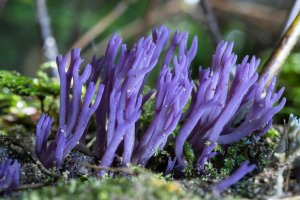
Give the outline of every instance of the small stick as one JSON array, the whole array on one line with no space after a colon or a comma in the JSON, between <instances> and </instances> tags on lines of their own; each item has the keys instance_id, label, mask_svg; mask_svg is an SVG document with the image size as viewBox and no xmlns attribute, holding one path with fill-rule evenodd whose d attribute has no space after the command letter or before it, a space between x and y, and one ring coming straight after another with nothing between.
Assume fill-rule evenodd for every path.
<instances>
[{"instance_id":1,"label":"small stick","mask_svg":"<svg viewBox=\"0 0 300 200\"><path fill-rule=\"evenodd\" d=\"M287 171L285 182L285 187L284 191L288 191L289 183L290 182L291 168L289 167L288 166Z\"/></svg>"},{"instance_id":2,"label":"small stick","mask_svg":"<svg viewBox=\"0 0 300 200\"><path fill-rule=\"evenodd\" d=\"M218 24L217 20L214 14L214 12L210 3L208 0L201 0L200 3L202 10L204 14L206 24L209 32L212 37L214 44L217 45L222 39L222 38Z\"/></svg>"},{"instance_id":3,"label":"small stick","mask_svg":"<svg viewBox=\"0 0 300 200\"><path fill-rule=\"evenodd\" d=\"M295 0L295 1L292 7L291 8L290 13L288 17L284 26L283 34L286 31L293 21L299 12L300 10L300 0Z\"/></svg>"},{"instance_id":4,"label":"small stick","mask_svg":"<svg viewBox=\"0 0 300 200\"><path fill-rule=\"evenodd\" d=\"M298 13L298 14L283 36L282 37L279 43L270 57L264 67L260 75L260 79L267 73L269 74L268 79L265 86L266 88L270 83L272 79L272 78L276 76L282 67L283 64L286 59L295 45L298 41L300 36L300 13Z\"/></svg>"},{"instance_id":5,"label":"small stick","mask_svg":"<svg viewBox=\"0 0 300 200\"><path fill-rule=\"evenodd\" d=\"M160 23L171 16L181 12L183 11L183 9L181 5L179 0L171 0L173 1L168 1L159 6L159 8L157 12L158 14L154 19L150 20L148 25L151 26L155 25L156 23ZM147 29L144 25L145 25L144 19L139 18L131 22L124 27L120 28L120 30L123 40L124 41L137 35L141 33ZM97 50L98 48L100 53L104 53L103 50L106 49L107 44L109 40L110 36L103 40L94 46L96 46ZM88 55L94 54L94 50L89 50L85 53ZM149 15L154 15L156 11L157 10L152 10L150 11L154 13L149 13Z\"/></svg>"},{"instance_id":6,"label":"small stick","mask_svg":"<svg viewBox=\"0 0 300 200\"><path fill-rule=\"evenodd\" d=\"M49 16L48 13L46 4L46 0L38 0L36 1L37 9L37 19L39 23L42 38L43 42L43 49L44 57L45 57L47 61L55 61L58 54L58 49L56 43L56 41L52 33ZM49 75L52 77L57 77L58 75L56 68L52 68L49 70L51 70Z\"/></svg>"},{"instance_id":7,"label":"small stick","mask_svg":"<svg viewBox=\"0 0 300 200\"><path fill-rule=\"evenodd\" d=\"M2 12L4 9L6 5L7 1L8 0L0 0L0 14L2 14Z\"/></svg>"},{"instance_id":8,"label":"small stick","mask_svg":"<svg viewBox=\"0 0 300 200\"><path fill-rule=\"evenodd\" d=\"M256 25L264 28L268 27L268 30L274 33L276 30L276 34L281 27L281 25L285 20L287 14L286 10L269 6L263 5L258 3L254 3L254 1L247 1L225 0L227 1L221 0L210 0L210 3L214 9L215 9L231 16L237 15L244 18L245 20L255 24Z\"/></svg>"},{"instance_id":9,"label":"small stick","mask_svg":"<svg viewBox=\"0 0 300 200\"><path fill-rule=\"evenodd\" d=\"M83 166L84 166L94 169L98 171L103 170L117 173L120 172L128 174L134 176L138 175L138 172L135 170L130 168L120 167L114 167L116 168L111 167L107 167L92 165L82 163L78 162L77 163L79 164Z\"/></svg>"},{"instance_id":10,"label":"small stick","mask_svg":"<svg viewBox=\"0 0 300 200\"><path fill-rule=\"evenodd\" d=\"M43 187L47 185L49 185L49 183L38 183L34 184L26 184L18 186L18 187L14 190L19 191L30 189L35 189Z\"/></svg>"},{"instance_id":11,"label":"small stick","mask_svg":"<svg viewBox=\"0 0 300 200\"><path fill-rule=\"evenodd\" d=\"M157 17L155 11L157 9L159 2L159 0L152 0L147 2L147 7L145 12L143 13L145 13L143 17L144 25L145 29L147 29L150 25L148 24L152 24L151 22L156 20L155 18Z\"/></svg>"},{"instance_id":12,"label":"small stick","mask_svg":"<svg viewBox=\"0 0 300 200\"><path fill-rule=\"evenodd\" d=\"M278 169L277 182L275 187L276 189L276 193L274 197L274 199L279 199L283 194L283 185L284 179L283 174L285 170L285 167L281 167Z\"/></svg>"},{"instance_id":13,"label":"small stick","mask_svg":"<svg viewBox=\"0 0 300 200\"><path fill-rule=\"evenodd\" d=\"M135 0L131 0L127 1L120 1L120 3L106 16L102 19L91 29L87 32L72 45L71 49L76 48L81 48L83 49L93 40L115 21L128 9L129 5L135 2Z\"/></svg>"}]
</instances>

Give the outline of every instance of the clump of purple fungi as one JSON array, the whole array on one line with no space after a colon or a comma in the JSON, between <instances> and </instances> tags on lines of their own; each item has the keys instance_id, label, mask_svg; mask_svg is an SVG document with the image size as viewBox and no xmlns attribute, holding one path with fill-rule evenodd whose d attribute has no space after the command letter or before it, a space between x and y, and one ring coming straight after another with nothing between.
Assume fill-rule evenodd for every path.
<instances>
[{"instance_id":1,"label":"clump of purple fungi","mask_svg":"<svg viewBox=\"0 0 300 200\"><path fill-rule=\"evenodd\" d=\"M79 74L80 66L82 62L79 49L72 50L70 62L68 66L68 56L57 58L57 64L60 77L60 104L59 123L54 140L48 141L51 130L53 119L45 114L41 116L36 132L36 154L46 168L61 167L66 156L77 146L85 146L88 124L94 112L96 117L96 141L92 149L93 154L98 158L102 167L109 167L118 160L118 166L126 166L130 164L145 166L158 150L163 150L168 143L174 142L174 151L169 159L166 171L179 170L184 170L187 164L183 151L185 142L190 144L197 160L193 165L200 171L204 171L204 166L206 162L217 154L214 150L217 144L224 145L230 145L252 134L259 137L265 134L272 124L272 117L284 107L285 98L280 99L285 88L281 88L276 94L274 90L276 80L274 79L265 93L264 88L267 78L267 74L258 81L258 75L256 71L260 61L256 58L246 56L241 63L237 63L237 56L232 52L233 42L220 42L212 59L211 67L205 68L199 67L199 77L197 81L193 81L191 77L191 64L197 52L197 37L193 37L192 44L188 48L188 32L175 32L171 38L171 31L165 27L153 28L151 36L140 38L132 49L127 49L127 45L122 43L122 38L116 34L111 37L105 55L99 58L94 57L89 65L84 67L83 74ZM139 133L140 118L143 112L143 105L155 96L155 111L151 122L145 133ZM143 91L149 75L155 67L160 69L156 89L144 95ZM246 174L238 169L231 178L217 185L215 189L226 188ZM175 136L173 132L180 123L179 133ZM188 106L187 112L183 113L184 106ZM100 171L99 176L104 175L105 171ZM252 166L246 172L252 171ZM99 85L96 93L96 85Z\"/></svg>"},{"instance_id":2,"label":"clump of purple fungi","mask_svg":"<svg viewBox=\"0 0 300 200\"><path fill-rule=\"evenodd\" d=\"M9 159L5 159L0 165L0 193L4 192L5 193L11 192L13 190L19 185L20 177L20 167L19 163L15 160Z\"/></svg>"},{"instance_id":3,"label":"clump of purple fungi","mask_svg":"<svg viewBox=\"0 0 300 200\"><path fill-rule=\"evenodd\" d=\"M58 55L57 59L57 63L60 79L60 101L59 124L56 135L54 140L48 142L48 138L50 134L50 130L54 119L44 114L42 114L36 129L36 142L35 151L37 156L46 168L62 165L64 160L71 151L79 142L82 137L91 117L99 105L102 95L104 87L102 84L99 86L97 94L95 91L96 87L95 83L89 80L92 75L92 66L88 64L81 75L79 74L80 66L83 61L80 57L80 49L76 49L71 52L70 66L67 69L68 56L63 57ZM83 86L86 85L86 91L83 99L82 97ZM96 94L96 99L92 105L90 105L93 99L95 92ZM72 97L70 99L70 93L72 93ZM71 89L71 84L73 81L72 87Z\"/></svg>"}]
</instances>

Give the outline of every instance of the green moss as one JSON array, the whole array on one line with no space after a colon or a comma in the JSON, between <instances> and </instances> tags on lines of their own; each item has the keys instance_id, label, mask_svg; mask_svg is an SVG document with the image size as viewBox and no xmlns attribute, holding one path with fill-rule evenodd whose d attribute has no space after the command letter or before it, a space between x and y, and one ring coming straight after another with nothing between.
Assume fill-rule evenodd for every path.
<instances>
[{"instance_id":1,"label":"green moss","mask_svg":"<svg viewBox=\"0 0 300 200\"><path fill-rule=\"evenodd\" d=\"M10 112L10 108L17 108L17 105L20 101L23 105L24 103L24 102L20 96L11 94L7 90L3 89L2 92L1 94L0 92L0 113L2 114Z\"/></svg>"},{"instance_id":2,"label":"green moss","mask_svg":"<svg viewBox=\"0 0 300 200\"><path fill-rule=\"evenodd\" d=\"M185 142L183 148L184 152L184 155L187 161L187 162L192 163L194 163L195 159L195 155L191 145L186 141Z\"/></svg>"},{"instance_id":3,"label":"green moss","mask_svg":"<svg viewBox=\"0 0 300 200\"><path fill-rule=\"evenodd\" d=\"M35 96L43 98L46 96L51 95L57 96L59 92L59 85L54 81L50 79L46 76L44 74L40 73L40 77L37 79L33 79L23 76L16 72L12 72L3 70L0 70L0 88L7 88L14 94L22 96Z\"/></svg>"},{"instance_id":4,"label":"green moss","mask_svg":"<svg viewBox=\"0 0 300 200\"><path fill-rule=\"evenodd\" d=\"M264 138L269 138L273 140L275 139L276 141L280 136L280 135L279 131L272 127L271 127L264 136Z\"/></svg>"},{"instance_id":5,"label":"green moss","mask_svg":"<svg viewBox=\"0 0 300 200\"><path fill-rule=\"evenodd\" d=\"M220 177L220 175L217 169L211 161L207 161L209 162L206 162L204 167L205 169L205 171L207 175L202 177L201 176L201 180L206 181L211 181L215 179L220 179L223 177Z\"/></svg>"},{"instance_id":6,"label":"green moss","mask_svg":"<svg viewBox=\"0 0 300 200\"><path fill-rule=\"evenodd\" d=\"M152 120L154 114L155 108L155 102L154 98L150 98L143 106L143 113L140 118L140 124L141 130L146 130L149 126ZM151 88L149 86L145 86L143 93L143 95L144 95L151 91Z\"/></svg>"},{"instance_id":7,"label":"green moss","mask_svg":"<svg viewBox=\"0 0 300 200\"><path fill-rule=\"evenodd\" d=\"M185 198L192 199L201 199L192 193L187 193L185 189L176 181L167 181L163 178L152 174L144 174L139 176L129 178L123 177L107 178L103 180L100 180L96 178L90 178L86 181L78 179L73 179L67 182L64 181L60 181L57 186L53 187L49 186L37 190L24 192L21 199L28 200L36 200L40 199L47 200L54 199L58 200L69 199L99 199L103 200L120 199L181 199Z\"/></svg>"},{"instance_id":8,"label":"green moss","mask_svg":"<svg viewBox=\"0 0 300 200\"><path fill-rule=\"evenodd\" d=\"M183 153L185 158L187 162L187 164L184 170L184 173L185 177L190 177L192 176L194 172L194 169L195 155L191 145L186 141L185 142L183 148Z\"/></svg>"},{"instance_id":9,"label":"green moss","mask_svg":"<svg viewBox=\"0 0 300 200\"><path fill-rule=\"evenodd\" d=\"M247 145L243 139L242 141L238 142L235 144L231 146L226 150L226 154L224 158L224 163L222 169L221 167L220 173L224 176L226 176L230 174L236 168L241 165L244 161L248 159L247 154Z\"/></svg>"},{"instance_id":10,"label":"green moss","mask_svg":"<svg viewBox=\"0 0 300 200\"><path fill-rule=\"evenodd\" d=\"M191 105L192 100L191 102L192 98L190 97L187 102L183 108L182 113L186 113L189 109Z\"/></svg>"},{"instance_id":11,"label":"green moss","mask_svg":"<svg viewBox=\"0 0 300 200\"><path fill-rule=\"evenodd\" d=\"M22 199L26 200L45 199L43 200L51 199L55 199L57 200L64 199L114 199L114 197L120 196L123 194L124 198L133 195L129 192L129 188L133 185L124 179L108 179L104 181L99 180L94 178L89 178L89 180L85 181L77 179L73 179L67 182L62 181L58 183L58 185L54 187L45 187L38 190L25 192ZM122 187L119 186L122 185Z\"/></svg>"}]
</instances>

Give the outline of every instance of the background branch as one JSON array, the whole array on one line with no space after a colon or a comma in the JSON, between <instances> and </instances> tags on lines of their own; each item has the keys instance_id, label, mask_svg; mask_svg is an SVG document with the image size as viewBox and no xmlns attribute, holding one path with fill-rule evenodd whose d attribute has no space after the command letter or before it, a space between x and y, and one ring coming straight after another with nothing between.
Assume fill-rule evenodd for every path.
<instances>
[{"instance_id":1,"label":"background branch","mask_svg":"<svg viewBox=\"0 0 300 200\"><path fill-rule=\"evenodd\" d=\"M285 9L279 9L265 5L260 4L248 1L239 1L225 0L227 1L221 0L210 0L210 3L213 8L220 13L227 14L232 17L235 15L243 17L243 20L248 21L257 25L264 28L268 27L268 29L277 33L280 29L282 24L285 20L287 13Z\"/></svg>"},{"instance_id":2,"label":"background branch","mask_svg":"<svg viewBox=\"0 0 300 200\"><path fill-rule=\"evenodd\" d=\"M50 183L35 183L31 184L25 184L21 185L16 188L16 191L20 191L32 189L36 189L41 188L45 186L50 185Z\"/></svg>"},{"instance_id":3,"label":"background branch","mask_svg":"<svg viewBox=\"0 0 300 200\"><path fill-rule=\"evenodd\" d=\"M215 18L214 12L211 6L209 1L207 0L201 0L200 3L200 5L202 9L205 19L205 24L207 25L208 31L209 31L215 45L216 46L222 39L222 38L218 24L216 17Z\"/></svg>"},{"instance_id":4,"label":"background branch","mask_svg":"<svg viewBox=\"0 0 300 200\"><path fill-rule=\"evenodd\" d=\"M100 34L108 27L113 23L128 9L129 5L130 5L135 2L135 0L131 0L129 1L121 1L108 15L103 18L91 29L87 32L72 45L70 50L69 51L74 48L79 48L83 49L86 48L89 43L93 40Z\"/></svg>"},{"instance_id":5,"label":"background branch","mask_svg":"<svg viewBox=\"0 0 300 200\"><path fill-rule=\"evenodd\" d=\"M48 15L46 3L46 0L38 0L36 1L37 7L37 17L39 24L40 27L43 44L43 52L44 56L46 59L46 61L55 61L58 54L58 49L57 47L55 38L53 36L50 24L50 20ZM58 74L56 68L51 68L51 71L49 72L49 76L53 77L57 77Z\"/></svg>"},{"instance_id":6,"label":"background branch","mask_svg":"<svg viewBox=\"0 0 300 200\"><path fill-rule=\"evenodd\" d=\"M281 38L279 43L276 47L274 51L264 66L264 67L260 75L260 78L262 78L264 74L269 73L268 80L265 86L269 85L269 84L273 77L277 75L281 68L284 62L299 39L300 33L300 13L298 13L298 14L283 36Z\"/></svg>"},{"instance_id":7,"label":"background branch","mask_svg":"<svg viewBox=\"0 0 300 200\"><path fill-rule=\"evenodd\" d=\"M4 9L7 2L7 0L0 0L0 15Z\"/></svg>"},{"instance_id":8,"label":"background branch","mask_svg":"<svg viewBox=\"0 0 300 200\"><path fill-rule=\"evenodd\" d=\"M295 0L295 1L292 7L289 15L287 20L286 21L285 26L283 30L283 35L284 33L288 28L296 17L297 15L300 11L300 0Z\"/></svg>"},{"instance_id":9,"label":"background branch","mask_svg":"<svg viewBox=\"0 0 300 200\"><path fill-rule=\"evenodd\" d=\"M158 10L153 9L149 10L148 16L149 15L153 15L157 13L156 17L151 19L147 18L138 19L130 23L124 27L120 29L121 34L124 41L146 31L151 27L158 23L159 23L173 15L174 15L182 11L183 11L183 9L180 3L180 0L170 0L165 3L161 5L160 5ZM97 55L98 54L104 53L105 50L110 37L109 35L109 37L103 40L94 46L97 51ZM93 49L90 50L85 53L89 56L95 53ZM147 19L147 27L145 27L145 19Z\"/></svg>"}]
</instances>

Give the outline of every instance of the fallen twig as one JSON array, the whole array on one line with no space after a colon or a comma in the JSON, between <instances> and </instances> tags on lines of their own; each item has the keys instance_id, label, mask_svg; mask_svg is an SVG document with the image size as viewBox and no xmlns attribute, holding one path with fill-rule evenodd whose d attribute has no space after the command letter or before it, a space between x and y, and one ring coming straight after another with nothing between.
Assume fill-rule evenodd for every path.
<instances>
[{"instance_id":1,"label":"fallen twig","mask_svg":"<svg viewBox=\"0 0 300 200\"><path fill-rule=\"evenodd\" d=\"M43 187L49 185L49 183L37 183L35 184L26 184L18 186L15 190L18 191L26 190L31 189L35 189Z\"/></svg>"},{"instance_id":2,"label":"fallen twig","mask_svg":"<svg viewBox=\"0 0 300 200\"><path fill-rule=\"evenodd\" d=\"M173 15L182 11L183 11L183 9L181 5L179 0L171 0L159 6L159 8L157 12L159 14L153 19L148 21L148 23L147 23L149 27L145 27L144 25L145 23L143 19L138 19L130 23L124 27L119 29L122 34L122 37L124 41L141 33L157 23L162 21ZM97 50L98 48L100 52L97 52L99 53L103 53L105 52L101 52L105 49L110 37L108 37L97 44L95 45ZM89 55L94 54L94 50L90 50L85 53ZM149 12L156 12L156 10L152 10ZM153 15L155 13L149 13L149 15Z\"/></svg>"},{"instance_id":3,"label":"fallen twig","mask_svg":"<svg viewBox=\"0 0 300 200\"><path fill-rule=\"evenodd\" d=\"M266 83L266 88L270 83L272 79L272 78L276 76L280 70L284 62L297 42L300 36L300 13L298 13L298 14L283 36L282 37L279 43L270 57L266 63L260 75L260 79L261 78L267 73L269 74L268 79Z\"/></svg>"},{"instance_id":4,"label":"fallen twig","mask_svg":"<svg viewBox=\"0 0 300 200\"><path fill-rule=\"evenodd\" d=\"M107 167L92 165L87 164L79 162L76 162L79 164L83 166L89 167L89 168L97 170L97 171L101 171L101 170L117 173L125 173L129 175L135 176L139 174L138 171L132 168L128 167Z\"/></svg>"},{"instance_id":5,"label":"fallen twig","mask_svg":"<svg viewBox=\"0 0 300 200\"><path fill-rule=\"evenodd\" d=\"M131 0L129 1L120 1L120 2L108 15L103 18L91 29L87 32L72 45L70 50L74 48L81 48L83 49L93 40L100 34L110 25L116 20L128 9L129 5L130 5L135 2L135 0Z\"/></svg>"},{"instance_id":6,"label":"fallen twig","mask_svg":"<svg viewBox=\"0 0 300 200\"><path fill-rule=\"evenodd\" d=\"M297 15L300 11L300 0L295 0L295 1L290 11L290 13L288 17L284 26L283 33L284 35L284 33L289 27Z\"/></svg>"},{"instance_id":7,"label":"fallen twig","mask_svg":"<svg viewBox=\"0 0 300 200\"><path fill-rule=\"evenodd\" d=\"M40 27L43 44L43 49L44 57L45 57L47 61L55 61L58 54L58 49L56 43L56 41L52 33L50 22L47 10L46 1L47 0L38 0L36 1L37 9L37 18ZM57 77L58 75L56 68L51 68L50 74L48 74L52 77Z\"/></svg>"},{"instance_id":8,"label":"fallen twig","mask_svg":"<svg viewBox=\"0 0 300 200\"><path fill-rule=\"evenodd\" d=\"M237 15L243 17L244 20L249 22L254 23L258 26L265 28L268 27L268 30L271 31L278 33L279 29L281 28L281 24L283 23L285 19L287 14L286 10L264 5L250 1L243 1L225 0L227 1L221 0L210 0L210 2L213 8L224 13L227 13L231 15Z\"/></svg>"},{"instance_id":9,"label":"fallen twig","mask_svg":"<svg viewBox=\"0 0 300 200\"><path fill-rule=\"evenodd\" d=\"M287 172L285 182L284 190L287 191L288 191L290 181L291 169L292 168L287 168Z\"/></svg>"},{"instance_id":10,"label":"fallen twig","mask_svg":"<svg viewBox=\"0 0 300 200\"><path fill-rule=\"evenodd\" d=\"M214 44L217 45L222 39L218 24L218 23L215 17L213 10L209 1L207 0L201 0L200 3L202 10L204 14L206 24L209 32L212 37Z\"/></svg>"},{"instance_id":11,"label":"fallen twig","mask_svg":"<svg viewBox=\"0 0 300 200\"><path fill-rule=\"evenodd\" d=\"M1 1L0 2L0 14L1 14L5 7L7 2L7 0L3 0Z\"/></svg>"}]
</instances>

